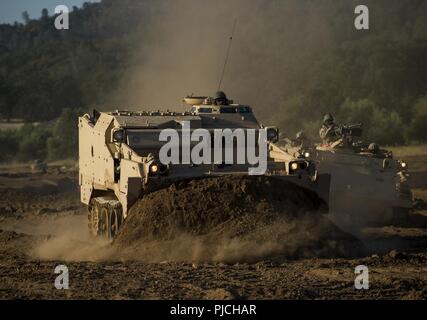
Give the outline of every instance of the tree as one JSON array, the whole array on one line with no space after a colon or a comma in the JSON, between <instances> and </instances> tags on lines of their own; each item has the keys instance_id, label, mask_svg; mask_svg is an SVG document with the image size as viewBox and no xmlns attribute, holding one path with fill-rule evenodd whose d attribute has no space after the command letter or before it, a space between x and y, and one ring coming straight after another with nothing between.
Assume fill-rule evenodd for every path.
<instances>
[{"instance_id":1,"label":"tree","mask_svg":"<svg viewBox=\"0 0 427 320\"><path fill-rule=\"evenodd\" d=\"M28 12L29 11L26 11L22 12L22 17L24 21L25 24L28 24L30 21L30 16Z\"/></svg>"},{"instance_id":2,"label":"tree","mask_svg":"<svg viewBox=\"0 0 427 320\"><path fill-rule=\"evenodd\" d=\"M22 161L26 161L36 159L46 159L47 153L46 142L52 134L50 129L44 124L37 125L27 124L19 131L17 142L19 143L19 148L17 158Z\"/></svg>"},{"instance_id":3,"label":"tree","mask_svg":"<svg viewBox=\"0 0 427 320\"><path fill-rule=\"evenodd\" d=\"M427 95L423 96L425 97L420 98L414 107L412 120L408 128L408 139L412 142L427 142Z\"/></svg>"},{"instance_id":4,"label":"tree","mask_svg":"<svg viewBox=\"0 0 427 320\"><path fill-rule=\"evenodd\" d=\"M13 111L17 103L19 95L19 89L13 84L6 81L2 78L0 78L0 114L9 122L13 114Z\"/></svg>"},{"instance_id":5,"label":"tree","mask_svg":"<svg viewBox=\"0 0 427 320\"><path fill-rule=\"evenodd\" d=\"M63 110L61 115L54 125L52 131L52 135L47 141L47 154L49 159L53 160L58 159L71 158L75 158L77 153L78 131L77 123L78 115L79 111L74 110L67 108Z\"/></svg>"},{"instance_id":6,"label":"tree","mask_svg":"<svg viewBox=\"0 0 427 320\"><path fill-rule=\"evenodd\" d=\"M390 111L380 107L368 99L364 99L356 101L352 101L347 99L341 106L338 120L345 123L362 123L364 131L364 139L370 141L390 145L400 144L404 142L404 132L405 128L403 125L402 119L396 111Z\"/></svg>"},{"instance_id":7,"label":"tree","mask_svg":"<svg viewBox=\"0 0 427 320\"><path fill-rule=\"evenodd\" d=\"M49 14L48 9L44 8L43 8L41 12L41 19L43 20L47 20L49 18Z\"/></svg>"}]
</instances>

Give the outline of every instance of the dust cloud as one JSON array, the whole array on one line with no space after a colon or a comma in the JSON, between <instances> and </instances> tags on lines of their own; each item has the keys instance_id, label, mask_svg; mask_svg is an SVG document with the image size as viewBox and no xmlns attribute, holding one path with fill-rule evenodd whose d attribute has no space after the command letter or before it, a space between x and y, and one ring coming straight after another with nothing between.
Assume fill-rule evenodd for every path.
<instances>
[{"instance_id":1,"label":"dust cloud","mask_svg":"<svg viewBox=\"0 0 427 320\"><path fill-rule=\"evenodd\" d=\"M323 216L324 202L313 192L282 179L264 176L225 176L221 177L181 181L166 188L150 193L133 205L125 222L112 244L90 236L86 224L85 216L61 217L50 223L45 223L45 232L52 235L40 240L31 254L35 257L44 260L83 261L127 261L160 262L167 261L245 263L273 259L280 260L315 257L341 257L356 256L363 253L363 245L354 237L337 228L332 222Z\"/></svg>"},{"instance_id":2,"label":"dust cloud","mask_svg":"<svg viewBox=\"0 0 427 320\"><path fill-rule=\"evenodd\" d=\"M109 245L109 242L100 238L96 238L91 236L87 227L87 219L86 215L78 215L76 216L69 216L57 217L53 219L45 219L39 223L32 221L32 228L27 228L26 233L39 236L33 249L31 250L30 255L38 259L45 260L80 261L98 261L108 259L112 256L113 252Z\"/></svg>"},{"instance_id":3,"label":"dust cloud","mask_svg":"<svg viewBox=\"0 0 427 320\"><path fill-rule=\"evenodd\" d=\"M67 223L68 218L58 219L56 226L62 231L39 239L30 254L34 258L51 261L90 261L94 262L107 261L140 261L149 263L168 262L199 262L248 263L255 262L270 258L278 260L298 258L348 256L356 253L349 249L349 245L358 245L352 237L341 234L336 239L328 233L337 232L326 219L305 218L289 221L285 220L266 225L261 223L248 234L236 236L222 235L217 231L213 231L200 235L177 231L171 239L146 240L142 238L124 246L107 240L90 236L82 217L78 223ZM53 230L47 227L46 232Z\"/></svg>"},{"instance_id":4,"label":"dust cloud","mask_svg":"<svg viewBox=\"0 0 427 320\"><path fill-rule=\"evenodd\" d=\"M142 239L129 246L124 247L113 244L116 250L112 257L123 260L138 260L151 263L166 262L189 262L202 263L206 262L237 263L253 263L266 260L285 261L292 259L326 257L330 258L339 257L352 257L363 256L365 248L358 240L336 228L325 218L306 217L293 220L284 220L268 224L262 224L244 234L236 236L218 235L218 232L213 231L203 235L197 235L186 233L178 233L168 240L147 240Z\"/></svg>"},{"instance_id":5,"label":"dust cloud","mask_svg":"<svg viewBox=\"0 0 427 320\"><path fill-rule=\"evenodd\" d=\"M327 54L331 34L328 17L330 13L311 2L291 0L285 3L281 1L243 0L220 1L196 0L166 0L157 2L159 8L140 34L139 43L135 45L134 57L119 88L112 98L115 103L128 106L132 109L160 109L185 110L181 102L183 97L188 94L203 95L213 95L217 89L226 54L229 38L236 20L236 25L228 65L221 89L237 102L250 104L258 111L267 111L277 107L277 102L300 85L300 75L304 73L304 79L317 71L310 68L310 62L320 54Z\"/></svg>"}]
</instances>

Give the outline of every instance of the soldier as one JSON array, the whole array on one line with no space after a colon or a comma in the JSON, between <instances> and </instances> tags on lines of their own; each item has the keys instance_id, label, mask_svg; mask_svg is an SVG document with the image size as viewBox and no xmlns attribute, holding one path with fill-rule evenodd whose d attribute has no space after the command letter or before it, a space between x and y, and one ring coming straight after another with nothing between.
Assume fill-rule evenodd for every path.
<instances>
[{"instance_id":1,"label":"soldier","mask_svg":"<svg viewBox=\"0 0 427 320\"><path fill-rule=\"evenodd\" d=\"M217 105L228 105L228 100L225 93L222 91L218 91L217 93L216 91L214 102Z\"/></svg>"},{"instance_id":2,"label":"soldier","mask_svg":"<svg viewBox=\"0 0 427 320\"><path fill-rule=\"evenodd\" d=\"M341 138L341 136L339 132L339 126L334 123L334 119L332 115L332 114L329 113L324 116L322 126L319 131L320 138L323 140L323 143L331 143L336 141Z\"/></svg>"},{"instance_id":3,"label":"soldier","mask_svg":"<svg viewBox=\"0 0 427 320\"><path fill-rule=\"evenodd\" d=\"M380 151L380 148L378 144L374 143L370 143L368 147L368 151L374 155L378 155Z\"/></svg>"},{"instance_id":4,"label":"soldier","mask_svg":"<svg viewBox=\"0 0 427 320\"><path fill-rule=\"evenodd\" d=\"M387 158L392 158L392 153L391 153L388 151L381 149L379 145L376 143L370 143L368 147L368 153L370 153L373 157L378 158L382 158L380 159Z\"/></svg>"}]
</instances>

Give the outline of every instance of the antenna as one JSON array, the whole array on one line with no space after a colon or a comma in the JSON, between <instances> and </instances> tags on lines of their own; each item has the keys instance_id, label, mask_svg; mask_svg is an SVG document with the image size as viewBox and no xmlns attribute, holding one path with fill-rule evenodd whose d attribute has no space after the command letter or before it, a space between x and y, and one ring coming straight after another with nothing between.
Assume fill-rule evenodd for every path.
<instances>
[{"instance_id":1,"label":"antenna","mask_svg":"<svg viewBox=\"0 0 427 320\"><path fill-rule=\"evenodd\" d=\"M233 38L235 29L237 22L237 17L234 21L232 32L230 37L225 60L222 71L220 80L219 82L217 91L220 91L221 86L225 72L228 61L232 43Z\"/></svg>"}]
</instances>

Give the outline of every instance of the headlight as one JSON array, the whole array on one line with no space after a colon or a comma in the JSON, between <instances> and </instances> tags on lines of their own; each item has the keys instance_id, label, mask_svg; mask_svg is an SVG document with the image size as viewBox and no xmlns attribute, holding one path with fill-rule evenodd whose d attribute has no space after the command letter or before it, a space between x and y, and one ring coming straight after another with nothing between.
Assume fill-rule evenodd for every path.
<instances>
[{"instance_id":1,"label":"headlight","mask_svg":"<svg viewBox=\"0 0 427 320\"><path fill-rule=\"evenodd\" d=\"M298 170L299 166L298 163L294 162L291 164L291 170L295 171Z\"/></svg>"},{"instance_id":2,"label":"headlight","mask_svg":"<svg viewBox=\"0 0 427 320\"><path fill-rule=\"evenodd\" d=\"M113 132L112 136L113 142L122 142L124 141L125 133L124 135L124 131L123 129L119 129L114 131Z\"/></svg>"},{"instance_id":3,"label":"headlight","mask_svg":"<svg viewBox=\"0 0 427 320\"><path fill-rule=\"evenodd\" d=\"M156 164L152 165L150 168L150 172L153 173L157 173L159 170L159 166Z\"/></svg>"},{"instance_id":4,"label":"headlight","mask_svg":"<svg viewBox=\"0 0 427 320\"><path fill-rule=\"evenodd\" d=\"M403 169L406 169L407 167L407 163L403 161L401 161L400 164Z\"/></svg>"},{"instance_id":5,"label":"headlight","mask_svg":"<svg viewBox=\"0 0 427 320\"><path fill-rule=\"evenodd\" d=\"M310 157L310 153L308 152L304 152L304 156L305 158L309 158Z\"/></svg>"},{"instance_id":6,"label":"headlight","mask_svg":"<svg viewBox=\"0 0 427 320\"><path fill-rule=\"evenodd\" d=\"M152 175L164 175L168 174L169 166L161 164L162 163L153 163L155 164L151 164L151 165L149 168L149 173Z\"/></svg>"}]
</instances>

